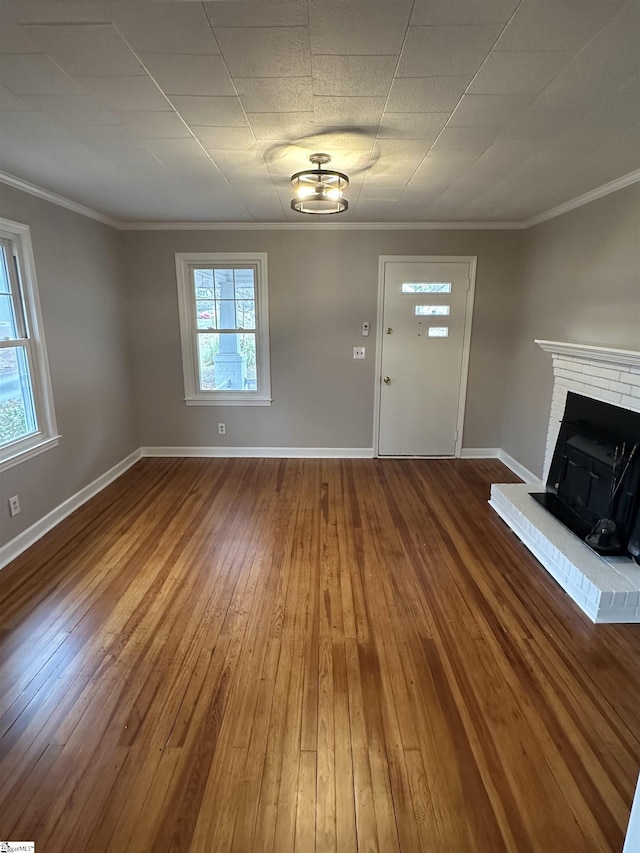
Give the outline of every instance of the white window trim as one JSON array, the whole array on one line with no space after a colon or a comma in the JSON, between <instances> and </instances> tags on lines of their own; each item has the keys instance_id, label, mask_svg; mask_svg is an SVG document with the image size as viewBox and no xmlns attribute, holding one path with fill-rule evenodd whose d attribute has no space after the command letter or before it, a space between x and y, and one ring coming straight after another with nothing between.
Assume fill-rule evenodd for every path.
<instances>
[{"instance_id":1,"label":"white window trim","mask_svg":"<svg viewBox=\"0 0 640 853\"><path fill-rule=\"evenodd\" d=\"M175 258L185 397L186 405L253 406L271 406L268 296L267 253L208 253L176 253ZM198 386L198 362L193 291L190 270L191 265L209 263L217 265L256 265L256 285L256 371L258 391L201 391Z\"/></svg>"},{"instance_id":2,"label":"white window trim","mask_svg":"<svg viewBox=\"0 0 640 853\"><path fill-rule=\"evenodd\" d=\"M20 287L29 333L29 345L32 387L37 420L39 429L36 433L0 447L0 472L18 464L57 445L60 438L57 429L49 367L38 291L34 257L29 226L6 219L0 218L0 236L11 242L17 256L20 276Z\"/></svg>"}]
</instances>

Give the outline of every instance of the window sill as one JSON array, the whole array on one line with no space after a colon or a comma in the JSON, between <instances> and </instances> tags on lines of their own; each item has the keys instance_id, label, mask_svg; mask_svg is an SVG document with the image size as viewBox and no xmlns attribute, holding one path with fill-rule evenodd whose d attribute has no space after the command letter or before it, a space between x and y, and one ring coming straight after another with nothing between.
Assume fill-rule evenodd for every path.
<instances>
[{"instance_id":1,"label":"window sill","mask_svg":"<svg viewBox=\"0 0 640 853\"><path fill-rule=\"evenodd\" d=\"M11 455L0 459L0 472L8 469L59 445L60 435L55 436L44 439L23 449L17 451Z\"/></svg>"},{"instance_id":2,"label":"window sill","mask_svg":"<svg viewBox=\"0 0 640 853\"><path fill-rule=\"evenodd\" d=\"M217 399L195 397L185 398L186 406L271 406L272 402L271 398L252 399L248 398L240 399L225 399L215 398Z\"/></svg>"}]
</instances>

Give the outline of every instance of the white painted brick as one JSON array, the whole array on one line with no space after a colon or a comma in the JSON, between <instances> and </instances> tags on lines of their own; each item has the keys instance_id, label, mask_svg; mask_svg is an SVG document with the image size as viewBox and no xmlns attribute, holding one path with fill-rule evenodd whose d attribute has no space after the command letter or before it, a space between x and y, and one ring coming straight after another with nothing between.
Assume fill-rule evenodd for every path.
<instances>
[{"instance_id":1,"label":"white painted brick","mask_svg":"<svg viewBox=\"0 0 640 853\"><path fill-rule=\"evenodd\" d=\"M631 386L627 384L622 383L618 381L609 381L609 389L612 391L616 391L624 395L631 395Z\"/></svg>"},{"instance_id":2,"label":"white painted brick","mask_svg":"<svg viewBox=\"0 0 640 853\"><path fill-rule=\"evenodd\" d=\"M607 389L609 380L605 378L598 376L589 376L585 381L585 387L589 388L590 387L602 389Z\"/></svg>"},{"instance_id":3,"label":"white painted brick","mask_svg":"<svg viewBox=\"0 0 640 853\"><path fill-rule=\"evenodd\" d=\"M640 388L640 373L633 373L629 371L629 372L624 375L624 381L629 383Z\"/></svg>"},{"instance_id":4,"label":"white painted brick","mask_svg":"<svg viewBox=\"0 0 640 853\"><path fill-rule=\"evenodd\" d=\"M634 411L640 411L640 398L635 396L626 395L622 395L620 399L620 403L624 406Z\"/></svg>"},{"instance_id":5,"label":"white painted brick","mask_svg":"<svg viewBox=\"0 0 640 853\"><path fill-rule=\"evenodd\" d=\"M627 593L623 591L613 592L612 605L613 608L622 608L625 606Z\"/></svg>"},{"instance_id":6,"label":"white painted brick","mask_svg":"<svg viewBox=\"0 0 640 853\"><path fill-rule=\"evenodd\" d=\"M640 604L640 591L634 591L632 592L627 592L626 595L625 606L629 608L634 608Z\"/></svg>"},{"instance_id":7,"label":"white painted brick","mask_svg":"<svg viewBox=\"0 0 640 853\"><path fill-rule=\"evenodd\" d=\"M600 604L601 608L611 607L612 603L613 593L611 592L603 592L600 599Z\"/></svg>"}]
</instances>

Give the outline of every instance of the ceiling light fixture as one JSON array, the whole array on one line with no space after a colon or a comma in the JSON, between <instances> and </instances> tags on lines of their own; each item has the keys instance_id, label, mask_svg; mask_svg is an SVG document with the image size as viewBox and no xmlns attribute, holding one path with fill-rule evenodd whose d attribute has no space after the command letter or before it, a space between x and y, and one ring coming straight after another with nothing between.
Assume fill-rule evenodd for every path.
<instances>
[{"instance_id":1,"label":"ceiling light fixture","mask_svg":"<svg viewBox=\"0 0 640 853\"><path fill-rule=\"evenodd\" d=\"M332 160L328 154L316 153L309 156L311 163L316 165L316 169L308 169L294 174L291 178L291 183L296 193L296 197L291 202L291 208L298 212L309 214L332 214L344 212L348 209L348 201L342 196L349 184L349 179L347 175L339 172L321 168Z\"/></svg>"}]
</instances>

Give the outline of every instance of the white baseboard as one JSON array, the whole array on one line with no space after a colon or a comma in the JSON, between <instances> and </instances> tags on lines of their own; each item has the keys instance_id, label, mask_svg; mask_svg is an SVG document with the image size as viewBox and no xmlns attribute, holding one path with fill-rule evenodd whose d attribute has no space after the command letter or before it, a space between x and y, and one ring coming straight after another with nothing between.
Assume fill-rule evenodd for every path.
<instances>
[{"instance_id":1,"label":"white baseboard","mask_svg":"<svg viewBox=\"0 0 640 853\"><path fill-rule=\"evenodd\" d=\"M510 455L500 448L463 448L461 452L461 458L466 458L470 459L479 458L494 458L499 460L526 483L537 486L542 484L542 481Z\"/></svg>"},{"instance_id":2,"label":"white baseboard","mask_svg":"<svg viewBox=\"0 0 640 853\"><path fill-rule=\"evenodd\" d=\"M140 449L143 457L177 457L254 458L373 458L373 448L352 448L288 447L237 447L210 446L206 447L144 447Z\"/></svg>"},{"instance_id":3,"label":"white baseboard","mask_svg":"<svg viewBox=\"0 0 640 853\"><path fill-rule=\"evenodd\" d=\"M535 475L528 469L522 465L515 459L507 453L501 449L500 449L498 457L500 461L508 467L514 473L522 479L525 483L538 486L542 484L541 479Z\"/></svg>"},{"instance_id":4,"label":"white baseboard","mask_svg":"<svg viewBox=\"0 0 640 853\"><path fill-rule=\"evenodd\" d=\"M461 453L461 459L483 459L492 458L499 459L500 448L462 448Z\"/></svg>"},{"instance_id":5,"label":"white baseboard","mask_svg":"<svg viewBox=\"0 0 640 853\"><path fill-rule=\"evenodd\" d=\"M61 504L17 536L8 543L0 548L0 569L3 568L73 512L97 494L121 475L141 458L142 454L139 448Z\"/></svg>"}]
</instances>

